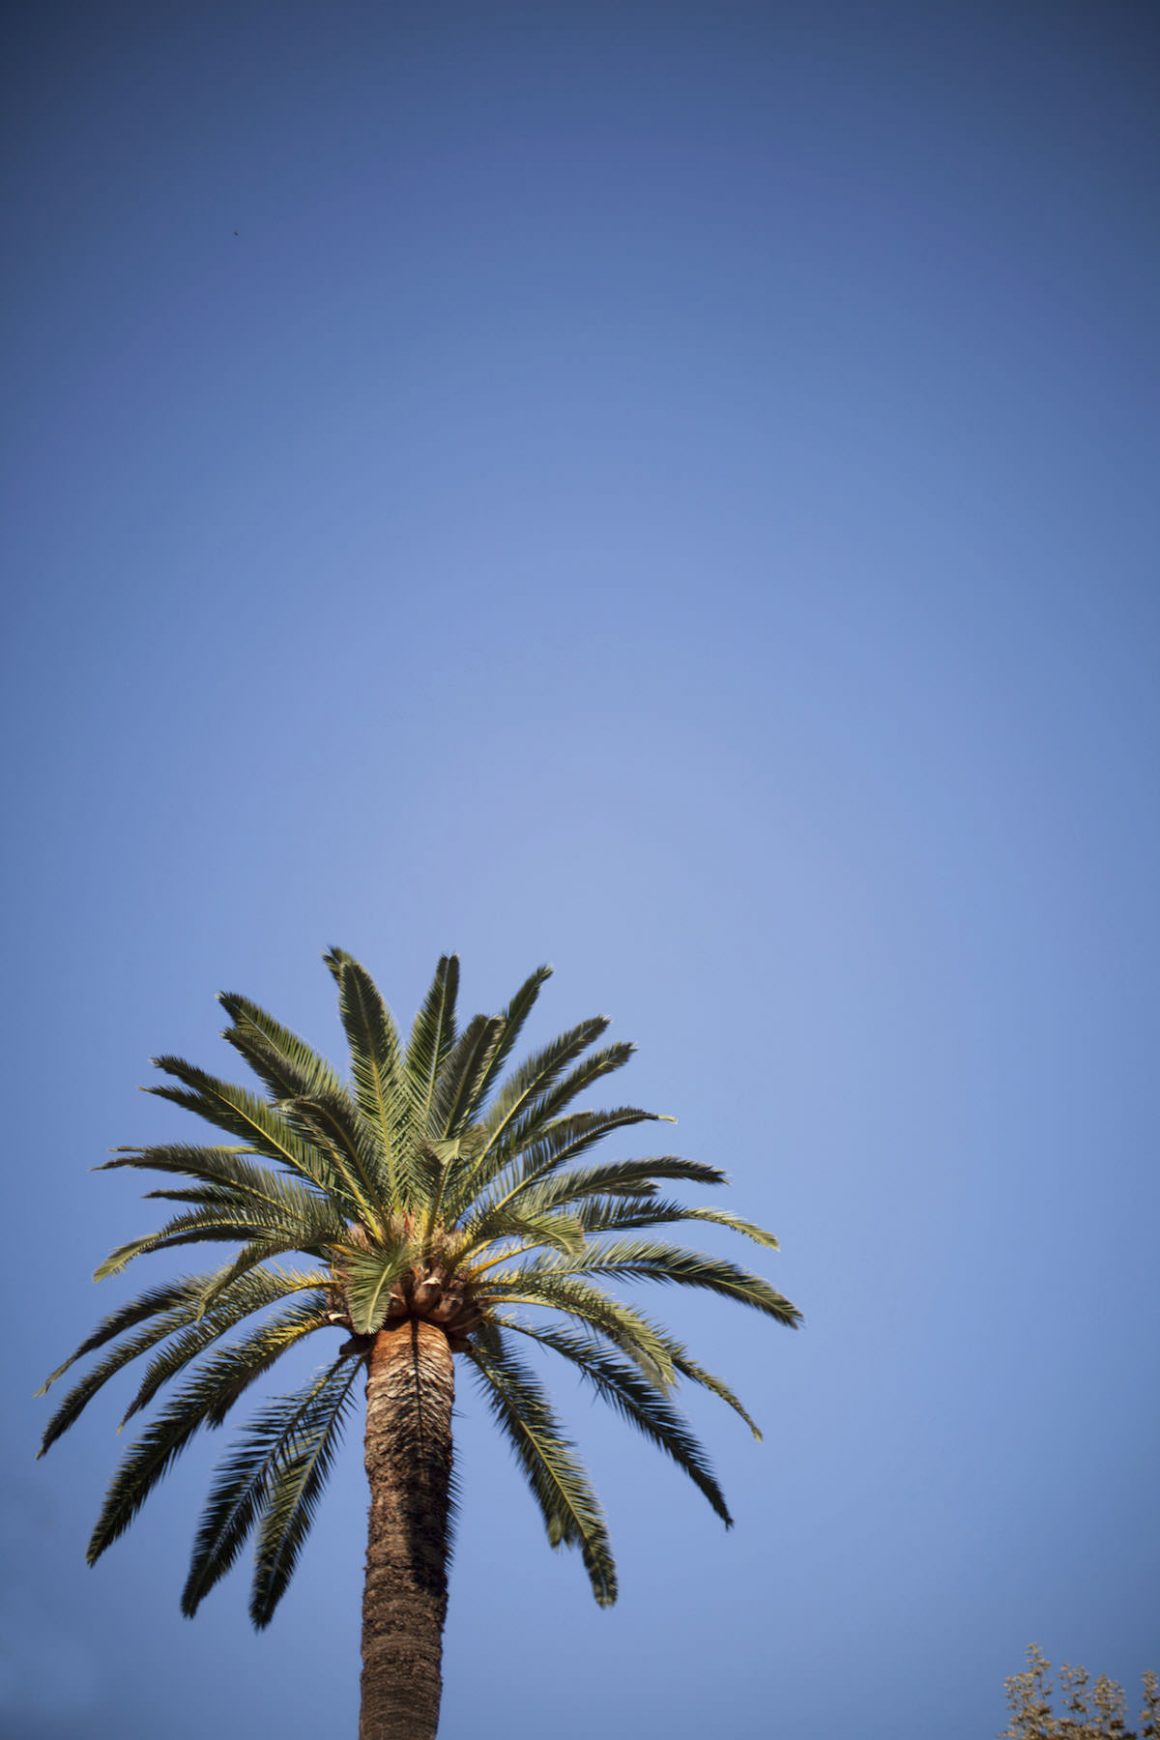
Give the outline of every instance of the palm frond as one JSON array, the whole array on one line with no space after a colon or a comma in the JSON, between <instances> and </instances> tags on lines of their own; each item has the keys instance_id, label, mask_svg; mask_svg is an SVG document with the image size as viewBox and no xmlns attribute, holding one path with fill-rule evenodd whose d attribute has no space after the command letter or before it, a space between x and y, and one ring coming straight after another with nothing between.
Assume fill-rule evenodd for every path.
<instances>
[{"instance_id":1,"label":"palm frond","mask_svg":"<svg viewBox=\"0 0 1160 1740\"><path fill-rule=\"evenodd\" d=\"M303 1182L296 1176L274 1170L249 1158L251 1150L234 1147L169 1144L139 1148L132 1147L117 1149L113 1158L94 1169L100 1171L128 1168L180 1175L201 1180L206 1186L234 1193L237 1197L264 1204L279 1211L311 1213L329 1199L315 1186Z\"/></svg>"},{"instance_id":2,"label":"palm frond","mask_svg":"<svg viewBox=\"0 0 1160 1740\"><path fill-rule=\"evenodd\" d=\"M612 1131L647 1121L661 1121L663 1116L634 1107L622 1107L609 1110L591 1110L555 1120L520 1146L482 1152L477 1162L459 1180L452 1199L456 1213L474 1204L479 1215L512 1198L530 1184L547 1177L575 1159Z\"/></svg>"},{"instance_id":3,"label":"palm frond","mask_svg":"<svg viewBox=\"0 0 1160 1740\"><path fill-rule=\"evenodd\" d=\"M710 1186L726 1183L725 1174L717 1167L673 1156L647 1158L599 1163L565 1172L554 1166L550 1180L529 1179L530 1192L523 1200L545 1208L568 1205L596 1196L641 1196L655 1193L658 1180L679 1180Z\"/></svg>"},{"instance_id":4,"label":"palm frond","mask_svg":"<svg viewBox=\"0 0 1160 1740\"><path fill-rule=\"evenodd\" d=\"M308 1438L344 1405L359 1364L342 1357L295 1394L274 1399L249 1425L237 1446L219 1465L197 1532L188 1578L182 1596L182 1611L192 1618L202 1600L234 1564L262 1509L273 1473L303 1435Z\"/></svg>"},{"instance_id":5,"label":"palm frond","mask_svg":"<svg viewBox=\"0 0 1160 1740\"><path fill-rule=\"evenodd\" d=\"M715 1395L734 1411L747 1425L755 1439L761 1440L763 1435L761 1430L733 1391L724 1381L695 1362L681 1345L673 1340L667 1340L667 1347L675 1369L682 1376L704 1388Z\"/></svg>"},{"instance_id":6,"label":"palm frond","mask_svg":"<svg viewBox=\"0 0 1160 1740\"><path fill-rule=\"evenodd\" d=\"M68 1392L47 1425L36 1456L42 1456L78 1419L94 1396L126 1366L172 1336L193 1326L202 1316L202 1297L215 1275L192 1275L168 1289L157 1289L157 1296L169 1295L169 1303L149 1314L154 1321L107 1354ZM302 1275L265 1269L218 1303L204 1345L264 1307L324 1282L325 1275ZM157 1363L168 1358L164 1353L147 1369L145 1383L121 1424L143 1405L173 1371ZM117 1313L121 1326L104 1336L104 1326L84 1347L88 1353L141 1320L127 1309ZM53 1376L59 1376L69 1366L61 1366Z\"/></svg>"},{"instance_id":7,"label":"palm frond","mask_svg":"<svg viewBox=\"0 0 1160 1740\"><path fill-rule=\"evenodd\" d=\"M669 1388L677 1377L669 1338L632 1305L612 1296L579 1275L552 1272L531 1265L524 1273L488 1277L480 1283L477 1295L485 1304L502 1306L527 1305L565 1313L585 1327L595 1329L639 1366L646 1376L660 1388Z\"/></svg>"},{"instance_id":8,"label":"palm frond","mask_svg":"<svg viewBox=\"0 0 1160 1740\"><path fill-rule=\"evenodd\" d=\"M476 1160L482 1138L481 1126L473 1125L465 1129L461 1135L433 1140L426 1138L412 1145L410 1199L415 1213L425 1213L428 1235L441 1220L445 1220L448 1198L456 1192L457 1182Z\"/></svg>"},{"instance_id":9,"label":"palm frond","mask_svg":"<svg viewBox=\"0 0 1160 1740\"><path fill-rule=\"evenodd\" d=\"M405 1060L405 1068L415 1109L415 1125L421 1131L427 1131L436 1086L446 1061L456 1043L456 1008L459 980L459 961L456 955L440 957L430 990L413 1024Z\"/></svg>"},{"instance_id":10,"label":"palm frond","mask_svg":"<svg viewBox=\"0 0 1160 1740\"><path fill-rule=\"evenodd\" d=\"M236 1285L252 1275L283 1274L281 1269L266 1270L263 1265L277 1258L301 1252L302 1246L295 1240L266 1237L252 1240L241 1248L232 1261L223 1267L207 1286L200 1302L200 1314L204 1316L209 1310L219 1304L224 1295L232 1295ZM322 1272L315 1277L315 1285L328 1285L329 1275ZM307 1253L325 1257L329 1247L317 1246Z\"/></svg>"},{"instance_id":11,"label":"palm frond","mask_svg":"<svg viewBox=\"0 0 1160 1740\"><path fill-rule=\"evenodd\" d=\"M387 1318L392 1286L409 1266L413 1252L406 1242L387 1242L365 1249L355 1246L344 1247L337 1257L344 1283L353 1329L360 1334L373 1334L382 1328Z\"/></svg>"},{"instance_id":12,"label":"palm frond","mask_svg":"<svg viewBox=\"0 0 1160 1740\"><path fill-rule=\"evenodd\" d=\"M485 1152L489 1152L506 1139L506 1134L558 1080L565 1070L605 1032L610 1023L610 1017L598 1016L579 1023L530 1057L510 1075L499 1095L488 1119L488 1142Z\"/></svg>"},{"instance_id":13,"label":"palm frond","mask_svg":"<svg viewBox=\"0 0 1160 1740\"><path fill-rule=\"evenodd\" d=\"M608 1606L616 1600L616 1574L603 1513L583 1469L562 1431L537 1377L511 1354L500 1331L492 1324L476 1337L467 1354L483 1381L481 1387L495 1419L508 1438L544 1518L551 1544L578 1545L598 1604Z\"/></svg>"},{"instance_id":14,"label":"palm frond","mask_svg":"<svg viewBox=\"0 0 1160 1740\"><path fill-rule=\"evenodd\" d=\"M541 1211L515 1204L500 1207L466 1231L453 1266L458 1269L478 1255L487 1255L487 1262L472 1266L475 1277L517 1253L498 1254L492 1248L506 1241L516 1241L524 1251L547 1245L568 1254L578 1254L584 1247L585 1230L579 1216L562 1211Z\"/></svg>"},{"instance_id":15,"label":"palm frond","mask_svg":"<svg viewBox=\"0 0 1160 1740\"><path fill-rule=\"evenodd\" d=\"M280 1277L266 1269L239 1276L228 1297L172 1338L147 1366L139 1388L122 1417L121 1428L152 1401L160 1389L245 1317L286 1296ZM331 1327L330 1295L319 1286L310 1297L262 1325L255 1338L256 1342L283 1351L310 1333Z\"/></svg>"},{"instance_id":16,"label":"palm frond","mask_svg":"<svg viewBox=\"0 0 1160 1740\"><path fill-rule=\"evenodd\" d=\"M547 979L553 975L551 965L541 965L527 978L500 1014L504 1024L503 1036L489 1067L483 1087L481 1102L485 1100L492 1086L499 1078Z\"/></svg>"},{"instance_id":17,"label":"palm frond","mask_svg":"<svg viewBox=\"0 0 1160 1740\"><path fill-rule=\"evenodd\" d=\"M363 1362L348 1360L331 1368L331 1377L312 1406L279 1445L272 1458L262 1519L259 1529L250 1610L252 1623L260 1630L268 1625L292 1576L313 1520L339 1445L353 1387Z\"/></svg>"},{"instance_id":18,"label":"palm frond","mask_svg":"<svg viewBox=\"0 0 1160 1740\"><path fill-rule=\"evenodd\" d=\"M70 1356L55 1369L35 1393L36 1397L42 1396L78 1361L141 1322L191 1302L195 1305L209 1276L196 1275L177 1279L145 1291L107 1316Z\"/></svg>"},{"instance_id":19,"label":"palm frond","mask_svg":"<svg viewBox=\"0 0 1160 1740\"><path fill-rule=\"evenodd\" d=\"M518 1154L550 1128L573 1101L598 1081L626 1065L636 1049L630 1042L618 1042L584 1058L561 1079L533 1101L519 1117L510 1123L491 1151L509 1157ZM653 1113L654 1119L665 1116Z\"/></svg>"},{"instance_id":20,"label":"palm frond","mask_svg":"<svg viewBox=\"0 0 1160 1740\"><path fill-rule=\"evenodd\" d=\"M567 1314L584 1328L602 1334L613 1346L633 1360L650 1382L664 1390L680 1376L716 1395L744 1421L755 1438L761 1440L762 1432L732 1389L724 1381L694 1361L686 1348L667 1330L621 1300L612 1297L582 1279L561 1277L530 1284L520 1282L514 1290L493 1286L492 1303L506 1309L515 1304L534 1305Z\"/></svg>"},{"instance_id":21,"label":"palm frond","mask_svg":"<svg viewBox=\"0 0 1160 1740\"><path fill-rule=\"evenodd\" d=\"M123 1269L131 1260L150 1252L198 1242L237 1242L259 1240L277 1247L279 1251L299 1251L315 1255L345 1231L345 1225L325 1199L313 1198L310 1216L281 1212L253 1201L238 1207L225 1202L193 1207L188 1213L174 1217L156 1233L143 1236L117 1248L94 1270L94 1279L103 1280Z\"/></svg>"},{"instance_id":22,"label":"palm frond","mask_svg":"<svg viewBox=\"0 0 1160 1740\"><path fill-rule=\"evenodd\" d=\"M357 1207L343 1178L330 1161L311 1141L302 1139L279 1112L267 1102L235 1084L224 1082L172 1056L153 1059L155 1066L185 1084L179 1089L166 1084L150 1086L146 1091L186 1108L221 1130L240 1138L250 1149L287 1167L321 1190L346 1202L351 1209Z\"/></svg>"},{"instance_id":23,"label":"palm frond","mask_svg":"<svg viewBox=\"0 0 1160 1740\"><path fill-rule=\"evenodd\" d=\"M504 1318L504 1326L545 1345L578 1367L602 1397L639 1431L666 1452L702 1492L728 1528L733 1520L704 1450L686 1422L661 1391L651 1384L636 1366L611 1353L591 1335L579 1335L566 1329L534 1327Z\"/></svg>"},{"instance_id":24,"label":"palm frond","mask_svg":"<svg viewBox=\"0 0 1160 1740\"><path fill-rule=\"evenodd\" d=\"M781 1248L776 1237L761 1227L728 1212L710 1207L690 1207L674 1201L650 1197L593 1198L587 1198L578 1208L578 1218L587 1234L640 1228L691 1221L719 1225L749 1238L755 1243L774 1250Z\"/></svg>"},{"instance_id":25,"label":"palm frond","mask_svg":"<svg viewBox=\"0 0 1160 1740\"><path fill-rule=\"evenodd\" d=\"M92 1398L123 1368L193 1320L198 1310L197 1298L156 1315L153 1321L135 1335L117 1345L65 1394L46 1427L37 1456L42 1458L54 1442L71 1427Z\"/></svg>"},{"instance_id":26,"label":"palm frond","mask_svg":"<svg viewBox=\"0 0 1160 1740\"><path fill-rule=\"evenodd\" d=\"M403 1084L399 1036L393 1018L370 974L351 956L335 948L326 958L339 986L340 1013L348 1043L357 1104L366 1121L378 1131L386 1159L391 1206L399 1206L397 1172L404 1153L409 1106Z\"/></svg>"},{"instance_id":27,"label":"palm frond","mask_svg":"<svg viewBox=\"0 0 1160 1740\"><path fill-rule=\"evenodd\" d=\"M278 1100L340 1090L341 1082L331 1065L305 1042L252 1001L235 993L220 993L219 1000L234 1025L222 1035L240 1054L264 1083L273 1098Z\"/></svg>"},{"instance_id":28,"label":"palm frond","mask_svg":"<svg viewBox=\"0 0 1160 1740\"><path fill-rule=\"evenodd\" d=\"M225 1347L194 1368L189 1380L126 1453L112 1481L88 1549L88 1562L93 1563L126 1530L150 1493L203 1425L220 1425L239 1397L285 1351L285 1341L259 1330L245 1340Z\"/></svg>"},{"instance_id":29,"label":"palm frond","mask_svg":"<svg viewBox=\"0 0 1160 1740\"><path fill-rule=\"evenodd\" d=\"M591 1247L579 1257L543 1256L525 1270L505 1273L505 1280L514 1286L533 1281L539 1285L546 1276L596 1275L647 1280L704 1289L736 1299L794 1329L800 1324L801 1313L761 1277L754 1276L728 1261L680 1247L625 1240L613 1241L601 1247Z\"/></svg>"},{"instance_id":30,"label":"palm frond","mask_svg":"<svg viewBox=\"0 0 1160 1740\"><path fill-rule=\"evenodd\" d=\"M451 1138L461 1134L477 1111L490 1066L503 1037L503 1017L475 1016L467 1026L441 1071L429 1115L428 1134L435 1139Z\"/></svg>"},{"instance_id":31,"label":"palm frond","mask_svg":"<svg viewBox=\"0 0 1160 1740\"><path fill-rule=\"evenodd\" d=\"M327 1157L362 1217L373 1222L383 1207L389 1207L390 1185L385 1151L376 1130L363 1115L346 1090L335 1093L321 1093L309 1098L297 1098L283 1103L283 1109L290 1124Z\"/></svg>"},{"instance_id":32,"label":"palm frond","mask_svg":"<svg viewBox=\"0 0 1160 1740\"><path fill-rule=\"evenodd\" d=\"M203 1206L228 1206L232 1208L244 1208L248 1206L246 1199L238 1192L225 1185L212 1186L192 1186L180 1189L153 1190L143 1193L142 1200L151 1201L156 1200Z\"/></svg>"}]
</instances>

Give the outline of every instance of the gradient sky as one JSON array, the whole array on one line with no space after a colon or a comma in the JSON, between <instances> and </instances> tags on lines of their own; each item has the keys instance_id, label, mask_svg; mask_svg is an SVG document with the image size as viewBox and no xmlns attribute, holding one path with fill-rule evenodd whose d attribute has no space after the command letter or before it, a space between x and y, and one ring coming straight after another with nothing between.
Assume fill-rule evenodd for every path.
<instances>
[{"instance_id":1,"label":"gradient sky","mask_svg":"<svg viewBox=\"0 0 1160 1740\"><path fill-rule=\"evenodd\" d=\"M177 1607L195 1516L223 1435L193 1450L94 1572L82 1552L118 1448L119 1386L38 1466L36 1383L114 1302L167 1271L162 1259L94 1289L95 1262L153 1219L131 1177L90 1174L112 1145L193 1136L194 1121L136 1091L160 1051L229 1073L214 992L244 990L337 1056L340 1035L321 951L334 942L361 956L408 1019L442 949L460 950L468 1005L496 1007L538 961L555 963L536 1038L602 1009L640 1046L624 1094L679 1116L679 1150L729 1168L729 1205L779 1232L773 1279L807 1314L800 1336L701 1296L642 1295L741 1390L768 1433L760 1446L720 1407L692 1403L738 1519L728 1535L682 1476L561 1376L555 1389L608 1505L624 1590L613 1612L596 1610L577 1559L548 1551L532 1502L466 1381L459 1400L463 1505L447 1637L444 1736L989 1740L1028 1642L1131 1683L1160 1659L1157 1118L1160 586L1157 564L1160 24L1147 3L881 4L34 4L9 7L5 78L5 687L9 1117L2 1731L16 1740L354 1734L365 1489L353 1435L292 1590L269 1633L251 1633L237 1571L190 1626Z\"/></svg>"}]
</instances>

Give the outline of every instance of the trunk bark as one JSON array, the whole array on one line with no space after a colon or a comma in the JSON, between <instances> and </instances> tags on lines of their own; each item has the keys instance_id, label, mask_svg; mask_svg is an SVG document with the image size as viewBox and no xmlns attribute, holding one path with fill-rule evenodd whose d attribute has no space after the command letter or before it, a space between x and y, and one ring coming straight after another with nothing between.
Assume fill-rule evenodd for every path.
<instances>
[{"instance_id":1,"label":"trunk bark","mask_svg":"<svg viewBox=\"0 0 1160 1740\"><path fill-rule=\"evenodd\" d=\"M440 1715L442 1635L447 1599L454 1361L446 1333L426 1321L407 1319L377 1333L368 1366L365 1459L371 1497L363 1608L360 1740L434 1740Z\"/></svg>"}]
</instances>

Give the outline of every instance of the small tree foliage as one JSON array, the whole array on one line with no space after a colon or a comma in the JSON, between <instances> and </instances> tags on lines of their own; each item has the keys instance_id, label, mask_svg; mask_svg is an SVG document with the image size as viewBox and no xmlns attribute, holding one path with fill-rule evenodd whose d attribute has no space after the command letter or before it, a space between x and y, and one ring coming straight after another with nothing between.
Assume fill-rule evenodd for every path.
<instances>
[{"instance_id":1,"label":"small tree foliage","mask_svg":"<svg viewBox=\"0 0 1160 1740\"><path fill-rule=\"evenodd\" d=\"M1036 1644L1028 1649L1028 1668L1008 1678L1005 1683L1010 1719L998 1740L1160 1740L1160 1680L1154 1671L1143 1674L1143 1705L1136 1730L1127 1727L1127 1698L1122 1686L1104 1674L1093 1680L1083 1667L1062 1664L1057 1690L1050 1677L1051 1664ZM1063 1707L1056 1711L1057 1699Z\"/></svg>"}]
</instances>

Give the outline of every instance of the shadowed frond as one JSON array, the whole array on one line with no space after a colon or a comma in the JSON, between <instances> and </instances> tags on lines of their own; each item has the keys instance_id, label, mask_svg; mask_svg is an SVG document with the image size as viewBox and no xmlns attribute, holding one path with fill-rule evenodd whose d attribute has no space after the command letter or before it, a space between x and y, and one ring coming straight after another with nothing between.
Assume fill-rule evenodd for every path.
<instances>
[{"instance_id":1,"label":"shadowed frond","mask_svg":"<svg viewBox=\"0 0 1160 1740\"><path fill-rule=\"evenodd\" d=\"M182 1611L191 1618L206 1595L235 1562L264 1505L272 1475L302 1437L309 1439L345 1402L359 1365L348 1357L321 1371L312 1381L293 1395L274 1399L246 1428L236 1448L220 1463L198 1528L189 1575L182 1596Z\"/></svg>"},{"instance_id":2,"label":"shadowed frond","mask_svg":"<svg viewBox=\"0 0 1160 1740\"><path fill-rule=\"evenodd\" d=\"M572 1062L583 1054L608 1028L609 1017L599 1016L582 1022L527 1059L509 1078L501 1092L487 1121L488 1137L485 1154L505 1142L509 1132L526 1116L539 1098L547 1093Z\"/></svg>"},{"instance_id":3,"label":"shadowed frond","mask_svg":"<svg viewBox=\"0 0 1160 1740\"><path fill-rule=\"evenodd\" d=\"M121 1420L121 1427L150 1403L161 1388L246 1316L286 1294L278 1283L282 1280L271 1271L259 1271L239 1278L232 1288L230 1297L174 1337L147 1366L139 1388ZM255 1343L282 1352L313 1331L330 1327L330 1296L323 1288L316 1288L302 1301L263 1325L254 1338Z\"/></svg>"},{"instance_id":4,"label":"shadowed frond","mask_svg":"<svg viewBox=\"0 0 1160 1740\"><path fill-rule=\"evenodd\" d=\"M570 1205L591 1197L619 1195L637 1197L655 1193L660 1180L679 1180L711 1186L726 1183L726 1176L719 1168L670 1155L636 1160L600 1163L564 1172L554 1168L550 1179L543 1181L531 1180L523 1202L542 1208Z\"/></svg>"},{"instance_id":5,"label":"shadowed frond","mask_svg":"<svg viewBox=\"0 0 1160 1740\"><path fill-rule=\"evenodd\" d=\"M219 1425L242 1394L284 1351L285 1341L278 1334L267 1334L264 1325L243 1341L222 1349L195 1368L186 1384L125 1454L111 1485L87 1551L91 1565L123 1533L155 1486L203 1424Z\"/></svg>"},{"instance_id":6,"label":"shadowed frond","mask_svg":"<svg viewBox=\"0 0 1160 1740\"><path fill-rule=\"evenodd\" d=\"M529 1107L520 1117L508 1126L491 1151L508 1159L521 1153L551 1129L569 1105L596 1082L626 1065L636 1048L628 1042L618 1042L586 1057ZM653 1119L663 1118L664 1114L651 1114Z\"/></svg>"},{"instance_id":7,"label":"shadowed frond","mask_svg":"<svg viewBox=\"0 0 1160 1740\"><path fill-rule=\"evenodd\" d=\"M161 1312L136 1335L120 1343L66 1393L47 1425L37 1455L43 1457L52 1444L73 1424L88 1403L111 1378L135 1359L193 1320L199 1308L199 1301L195 1299L170 1310Z\"/></svg>"},{"instance_id":8,"label":"shadowed frond","mask_svg":"<svg viewBox=\"0 0 1160 1740\"><path fill-rule=\"evenodd\" d=\"M481 1086L480 1103L484 1103L494 1083L498 1080L546 981L552 974L552 968L546 964L536 969L521 986L501 1013L501 1018L504 1024L502 1036L486 1072Z\"/></svg>"},{"instance_id":9,"label":"shadowed frond","mask_svg":"<svg viewBox=\"0 0 1160 1740\"><path fill-rule=\"evenodd\" d=\"M333 1367L326 1383L290 1433L284 1435L271 1457L264 1511L259 1529L250 1610L251 1622L260 1630L268 1625L294 1571L336 1454L361 1362L346 1360Z\"/></svg>"},{"instance_id":10,"label":"shadowed frond","mask_svg":"<svg viewBox=\"0 0 1160 1740\"><path fill-rule=\"evenodd\" d=\"M600 1395L644 1435L665 1451L699 1488L728 1528L733 1522L725 1500L702 1447L682 1417L663 1394L643 1376L639 1368L607 1350L593 1337L558 1328L533 1328L504 1317L503 1325L548 1347L578 1367Z\"/></svg>"},{"instance_id":11,"label":"shadowed frond","mask_svg":"<svg viewBox=\"0 0 1160 1740\"><path fill-rule=\"evenodd\" d=\"M598 1604L608 1606L616 1599L616 1575L602 1510L569 1441L565 1438L537 1377L510 1353L499 1329L489 1324L469 1349L467 1355L484 1379L483 1392L490 1410L507 1436L541 1510L552 1544L578 1545Z\"/></svg>"},{"instance_id":12,"label":"shadowed frond","mask_svg":"<svg viewBox=\"0 0 1160 1740\"><path fill-rule=\"evenodd\" d=\"M666 1344L675 1370L682 1376L713 1393L736 1413L747 1425L755 1439L761 1440L763 1435L761 1430L730 1387L722 1380L692 1360L684 1348L680 1344L666 1338Z\"/></svg>"},{"instance_id":13,"label":"shadowed frond","mask_svg":"<svg viewBox=\"0 0 1160 1740\"><path fill-rule=\"evenodd\" d=\"M526 1209L517 1203L496 1209L482 1224L466 1233L464 1244L454 1266L470 1263L473 1256L508 1241L516 1241L523 1252L545 1245L575 1255L584 1249L584 1230L579 1217L559 1210L551 1212ZM472 1265L476 1278L490 1268L508 1260L516 1252L493 1252L485 1263Z\"/></svg>"},{"instance_id":14,"label":"shadowed frond","mask_svg":"<svg viewBox=\"0 0 1160 1740\"><path fill-rule=\"evenodd\" d=\"M278 1276L284 1272L279 1268L267 1269L263 1266L274 1259L300 1252L302 1247L295 1242L288 1242L275 1238L262 1238L246 1244L206 1287L200 1302L200 1314L204 1316L209 1310L219 1307L223 1296L232 1296L239 1283L250 1277ZM316 1276L316 1285L327 1285L330 1277L325 1271ZM324 1256L325 1247L318 1247L308 1254Z\"/></svg>"},{"instance_id":15,"label":"shadowed frond","mask_svg":"<svg viewBox=\"0 0 1160 1740\"><path fill-rule=\"evenodd\" d=\"M44 1395L56 1381L78 1361L136 1325L150 1318L191 1302L196 1306L202 1290L211 1277L206 1274L173 1280L148 1290L120 1307L104 1319L95 1331L60 1365L54 1370L35 1393L37 1397Z\"/></svg>"}]
</instances>

